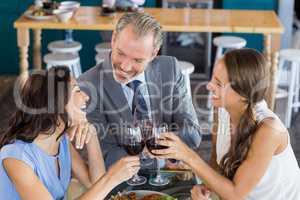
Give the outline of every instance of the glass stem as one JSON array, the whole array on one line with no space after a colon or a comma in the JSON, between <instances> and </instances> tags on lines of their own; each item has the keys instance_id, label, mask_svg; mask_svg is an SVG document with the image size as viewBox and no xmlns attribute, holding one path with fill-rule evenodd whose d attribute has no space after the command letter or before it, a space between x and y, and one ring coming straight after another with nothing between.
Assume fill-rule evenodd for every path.
<instances>
[{"instance_id":1,"label":"glass stem","mask_svg":"<svg viewBox=\"0 0 300 200\"><path fill-rule=\"evenodd\" d=\"M139 178L138 174L135 174L132 179L133 182L137 182L139 179Z\"/></svg>"},{"instance_id":2,"label":"glass stem","mask_svg":"<svg viewBox=\"0 0 300 200\"><path fill-rule=\"evenodd\" d=\"M159 163L160 159L157 159L157 179L159 179L160 181L161 177L160 166L160 161Z\"/></svg>"}]
</instances>

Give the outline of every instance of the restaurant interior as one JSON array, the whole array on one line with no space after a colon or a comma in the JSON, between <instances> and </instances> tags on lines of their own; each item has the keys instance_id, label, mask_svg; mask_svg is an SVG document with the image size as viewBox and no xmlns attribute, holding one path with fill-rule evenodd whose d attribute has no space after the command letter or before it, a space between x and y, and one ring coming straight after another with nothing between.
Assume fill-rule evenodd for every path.
<instances>
[{"instance_id":1,"label":"restaurant interior","mask_svg":"<svg viewBox=\"0 0 300 200\"><path fill-rule=\"evenodd\" d=\"M116 21L123 14L129 12L142 12L149 13L160 22L163 32L163 42L158 54L176 57L179 62L181 72L185 81L188 93L192 98L202 135L202 141L196 151L205 161L209 161L212 153L212 138L211 134L213 117L212 105L209 99L211 95L206 86L210 80L217 60L223 56L225 52L234 49L251 48L257 50L265 55L269 72L267 93L265 99L269 107L280 119L289 132L291 144L298 162L300 164L300 90L300 33L300 1L296 0L146 0L140 5L133 4L129 7L123 2L132 0L120 0L119 6L109 4L115 1L103 0L76 0L75 8L69 9L74 1L52 0L11 0L0 2L0 58L1 62L0 73L0 125L1 131L7 129L9 121L16 109L16 105L14 93L16 83L25 75L36 69L48 69L57 65L64 65L69 67L72 73L76 78L93 67L102 63L111 50L111 39ZM191 181L175 183L160 187L148 185L132 187L124 183L122 187L116 188L106 197L114 200L118 192L135 190L139 191L137 195L149 194L149 191L157 191L163 194L167 194L179 200L190 200ZM74 199L85 190L76 179L72 179L73 188L69 189L66 200ZM178 176L183 176L182 172L171 174L166 170L166 174L171 179ZM200 177L194 176L196 183ZM70 57L64 55L69 52ZM51 13L46 13L52 9Z\"/></svg>"}]
</instances>

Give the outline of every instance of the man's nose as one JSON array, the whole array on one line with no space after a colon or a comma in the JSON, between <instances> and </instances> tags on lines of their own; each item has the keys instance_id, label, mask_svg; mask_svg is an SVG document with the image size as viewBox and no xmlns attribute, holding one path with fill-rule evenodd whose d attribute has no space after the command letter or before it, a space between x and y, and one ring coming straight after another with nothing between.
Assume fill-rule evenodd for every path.
<instances>
[{"instance_id":1,"label":"man's nose","mask_svg":"<svg viewBox=\"0 0 300 200\"><path fill-rule=\"evenodd\" d=\"M124 59L121 64L120 66L122 70L122 71L126 72L131 71L132 67L131 61L128 59Z\"/></svg>"}]
</instances>

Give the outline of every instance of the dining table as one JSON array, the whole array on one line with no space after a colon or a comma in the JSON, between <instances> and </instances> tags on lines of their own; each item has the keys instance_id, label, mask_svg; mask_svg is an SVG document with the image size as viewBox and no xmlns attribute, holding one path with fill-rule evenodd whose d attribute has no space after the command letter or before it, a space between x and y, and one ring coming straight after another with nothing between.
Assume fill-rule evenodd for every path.
<instances>
[{"instance_id":1,"label":"dining table","mask_svg":"<svg viewBox=\"0 0 300 200\"><path fill-rule=\"evenodd\" d=\"M187 179L183 179L181 178L183 174L178 172L176 173L172 172L162 173L163 176L168 178L170 182L166 185L162 186L153 186L149 184L149 179L154 178L155 174L156 176L155 170L143 170L138 173L140 174L146 177L147 177L148 181L145 184L137 186L131 186L129 185L125 182L119 185L115 188L107 195L106 199L111 199L111 197L120 194L128 193L132 191L148 191L158 192L171 196L176 199L179 200L191 200L191 194L190 192L194 185L200 184L201 183L198 178L195 177L197 176L193 176ZM218 199L215 196L214 199ZM167 169L165 172L168 171Z\"/></svg>"},{"instance_id":2,"label":"dining table","mask_svg":"<svg viewBox=\"0 0 300 200\"><path fill-rule=\"evenodd\" d=\"M276 74L278 63L278 51L280 47L280 36L284 31L283 25L274 11L250 10L236 10L214 9L182 8L144 8L143 12L147 13L155 17L160 23L164 32L200 32L223 33L243 33L264 34L264 53L266 57L269 74L267 78L269 83L266 98L268 105L273 109L276 89ZM47 29L66 30L91 30L95 31L114 30L117 21L123 13L119 12L111 16L101 16L101 7L91 6L81 6L71 20L65 23L59 22L56 18L41 21L28 19L24 14L14 22L14 26L17 30L17 43L19 50L19 72L22 74L28 74L29 65L28 56L28 51L30 43L30 31L33 31L33 69L42 69L42 60L41 49L42 31ZM27 11L33 9L32 5Z\"/></svg>"}]
</instances>

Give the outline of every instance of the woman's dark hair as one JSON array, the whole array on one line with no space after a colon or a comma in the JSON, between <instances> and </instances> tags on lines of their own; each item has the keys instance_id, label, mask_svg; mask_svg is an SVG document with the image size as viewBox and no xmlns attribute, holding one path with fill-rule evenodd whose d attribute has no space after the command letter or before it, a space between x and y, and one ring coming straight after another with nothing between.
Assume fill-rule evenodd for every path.
<instances>
[{"instance_id":1,"label":"woman's dark hair","mask_svg":"<svg viewBox=\"0 0 300 200\"><path fill-rule=\"evenodd\" d=\"M227 52L224 56L224 61L232 89L245 99L246 108L241 117L235 133L232 137L231 145L227 154L225 154L220 163L220 166L224 175L228 178L232 180L238 168L246 158L255 133L258 127L258 124L254 116L253 108L256 103L264 99L266 92L268 82L267 80L268 76L266 62L264 56L254 49L239 49Z\"/></svg>"},{"instance_id":2,"label":"woman's dark hair","mask_svg":"<svg viewBox=\"0 0 300 200\"><path fill-rule=\"evenodd\" d=\"M14 142L17 139L27 142L31 142L41 133L50 135L53 134L61 121L63 122L66 129L68 117L64 107L68 102L70 94L70 83L71 79L70 74L70 70L66 67L58 66L50 68L49 71L40 70L30 74L21 90L19 90L19 98L15 96L15 101L17 105L17 109L10 120L9 125L5 132L0 135L0 148L7 144ZM58 138L63 134L62 133Z\"/></svg>"}]
</instances>

